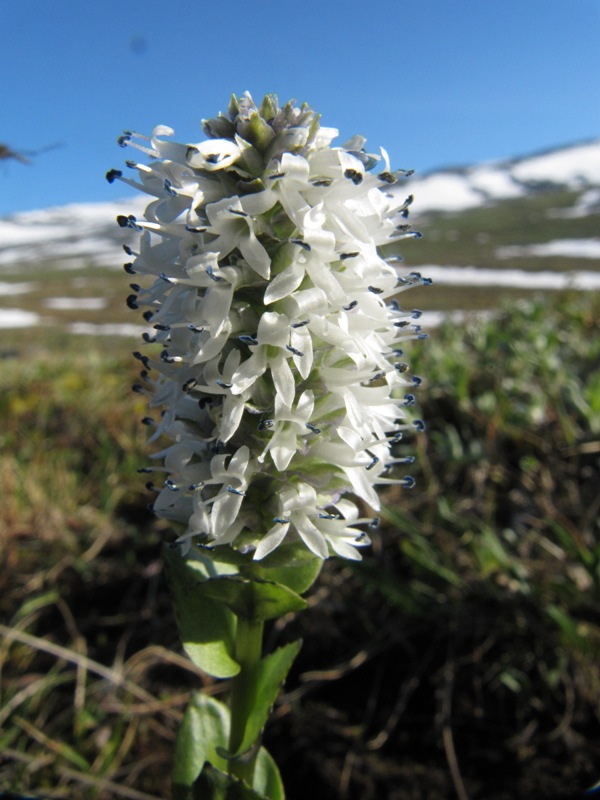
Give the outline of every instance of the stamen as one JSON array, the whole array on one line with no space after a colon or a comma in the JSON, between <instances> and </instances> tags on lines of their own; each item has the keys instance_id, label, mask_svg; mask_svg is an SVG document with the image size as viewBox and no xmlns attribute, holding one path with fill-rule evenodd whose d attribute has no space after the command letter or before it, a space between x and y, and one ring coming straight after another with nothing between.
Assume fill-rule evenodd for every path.
<instances>
[{"instance_id":1,"label":"stamen","mask_svg":"<svg viewBox=\"0 0 600 800\"><path fill-rule=\"evenodd\" d=\"M260 421L257 427L259 431L266 430L272 428L275 424L273 419L267 419Z\"/></svg>"},{"instance_id":2,"label":"stamen","mask_svg":"<svg viewBox=\"0 0 600 800\"><path fill-rule=\"evenodd\" d=\"M352 181L355 185L359 185L363 179L363 175L356 170L352 169L346 169L344 172L344 177Z\"/></svg>"},{"instance_id":3,"label":"stamen","mask_svg":"<svg viewBox=\"0 0 600 800\"><path fill-rule=\"evenodd\" d=\"M326 178L321 178L319 179L315 179L311 181L312 185L316 187L327 187L332 185L334 179Z\"/></svg>"},{"instance_id":4,"label":"stamen","mask_svg":"<svg viewBox=\"0 0 600 800\"><path fill-rule=\"evenodd\" d=\"M194 227L189 225L185 225L185 230L192 233L203 233L207 231L207 227Z\"/></svg>"},{"instance_id":5,"label":"stamen","mask_svg":"<svg viewBox=\"0 0 600 800\"><path fill-rule=\"evenodd\" d=\"M353 309L358 305L358 301L357 300L353 300L347 305L342 307L344 311L349 311Z\"/></svg>"},{"instance_id":6,"label":"stamen","mask_svg":"<svg viewBox=\"0 0 600 800\"><path fill-rule=\"evenodd\" d=\"M135 216L133 215L123 216L125 215L118 215L116 219L119 226L123 228L130 228L135 231L140 232L144 229L138 224Z\"/></svg>"},{"instance_id":7,"label":"stamen","mask_svg":"<svg viewBox=\"0 0 600 800\"><path fill-rule=\"evenodd\" d=\"M380 461L379 457L375 456L371 452L367 450L368 455L372 456L372 459L366 467L367 471L371 470Z\"/></svg>"},{"instance_id":8,"label":"stamen","mask_svg":"<svg viewBox=\"0 0 600 800\"><path fill-rule=\"evenodd\" d=\"M318 428L311 424L307 422L305 425L310 431L316 434L320 434L322 430Z\"/></svg>"},{"instance_id":9,"label":"stamen","mask_svg":"<svg viewBox=\"0 0 600 800\"><path fill-rule=\"evenodd\" d=\"M110 169L105 176L107 181L112 184L115 180L122 177L122 171L115 169Z\"/></svg>"},{"instance_id":10,"label":"stamen","mask_svg":"<svg viewBox=\"0 0 600 800\"><path fill-rule=\"evenodd\" d=\"M312 249L310 244L299 239L290 239L290 243L296 244L309 253Z\"/></svg>"},{"instance_id":11,"label":"stamen","mask_svg":"<svg viewBox=\"0 0 600 800\"><path fill-rule=\"evenodd\" d=\"M245 492L242 491L234 488L233 486L229 485L227 487L227 492L240 496L245 496Z\"/></svg>"},{"instance_id":12,"label":"stamen","mask_svg":"<svg viewBox=\"0 0 600 800\"><path fill-rule=\"evenodd\" d=\"M286 345L286 349L296 356L303 357L304 353L302 352L290 345Z\"/></svg>"}]
</instances>

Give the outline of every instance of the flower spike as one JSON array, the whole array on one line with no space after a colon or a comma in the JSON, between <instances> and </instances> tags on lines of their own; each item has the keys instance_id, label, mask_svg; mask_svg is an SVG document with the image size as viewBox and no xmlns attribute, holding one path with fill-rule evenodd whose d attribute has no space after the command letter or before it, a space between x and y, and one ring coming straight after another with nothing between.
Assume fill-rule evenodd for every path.
<instances>
[{"instance_id":1,"label":"flower spike","mask_svg":"<svg viewBox=\"0 0 600 800\"><path fill-rule=\"evenodd\" d=\"M407 287L431 283L419 273L398 274L399 255L385 258L386 247L406 236L418 237L406 222L412 200L395 190L406 171L391 172L387 153L368 154L359 135L340 147L331 145L338 131L320 126L320 118L308 105L279 104L275 95L267 95L258 107L247 93L231 99L227 113L202 122L207 139L199 143L175 143L172 129L158 125L149 138L127 130L117 141L150 157L148 165L129 160L126 165L137 172L136 180L125 179L120 169L107 172L107 181L124 180L152 197L143 220L123 213L116 222L141 234L138 253L127 246L127 272L140 278L126 302L155 327L143 340L159 347L152 357L135 352L145 369L145 386L136 386L162 414L159 422L146 418L154 440L162 436L170 442L155 456L167 476L153 505L156 514L185 527L177 542L187 549L196 536L204 548L228 545L260 561L285 541L298 540L321 559L333 554L359 560L359 549L368 544L372 517L359 514L359 500L378 510L377 485L413 486L414 478L394 472L412 459L391 452L406 429L424 430L424 423L409 416L416 398L405 389L421 384L419 376L403 377L410 367L398 359L403 341L422 337L416 309L402 310L396 296Z\"/></svg>"}]
</instances>

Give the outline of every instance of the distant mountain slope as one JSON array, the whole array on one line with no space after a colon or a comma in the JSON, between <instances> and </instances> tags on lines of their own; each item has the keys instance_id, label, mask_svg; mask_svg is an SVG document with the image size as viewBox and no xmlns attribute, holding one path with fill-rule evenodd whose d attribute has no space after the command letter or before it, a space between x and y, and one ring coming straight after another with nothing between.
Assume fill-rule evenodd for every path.
<instances>
[{"instance_id":1,"label":"distant mountain slope","mask_svg":"<svg viewBox=\"0 0 600 800\"><path fill-rule=\"evenodd\" d=\"M542 190L566 189L581 192L587 189L599 189L589 195L589 203L600 205L600 139L549 150L524 157L469 166L439 170L423 176L417 176L401 186L403 191L405 187L415 196L414 213L421 214L432 211L449 212L459 211L508 199L524 198Z\"/></svg>"},{"instance_id":2,"label":"distant mountain slope","mask_svg":"<svg viewBox=\"0 0 600 800\"><path fill-rule=\"evenodd\" d=\"M600 139L509 160L441 170L400 182L392 190L415 195L411 216L417 226L422 223L427 238L417 243L401 243L410 264L426 263L485 266L505 266L522 261L523 254L540 259L540 254L513 249L565 239L575 240L592 239L592 244L576 245L576 265L589 267L590 254L594 254L594 238L600 234ZM11 215L0 220L0 270L3 275L46 266L78 268L90 265L119 265L121 244L132 239L131 232L117 227L115 219L118 214L142 214L148 198L140 195L109 203L70 205ZM565 250L555 246L545 258L545 265L553 269L564 267ZM435 224L423 218L436 215Z\"/></svg>"}]
</instances>

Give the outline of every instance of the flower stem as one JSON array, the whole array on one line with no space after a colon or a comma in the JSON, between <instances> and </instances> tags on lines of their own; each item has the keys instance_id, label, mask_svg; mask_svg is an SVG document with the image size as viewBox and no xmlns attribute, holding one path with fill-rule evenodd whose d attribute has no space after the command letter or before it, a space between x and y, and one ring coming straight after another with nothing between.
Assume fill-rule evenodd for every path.
<instances>
[{"instance_id":1,"label":"flower stem","mask_svg":"<svg viewBox=\"0 0 600 800\"><path fill-rule=\"evenodd\" d=\"M235 648L235 657L241 668L239 673L232 680L230 700L231 721L230 725L229 752L233 754L242 746L248 719L254 705L257 689L256 683L258 671L256 669L262 654L263 620L253 620L238 618ZM258 748L256 748L250 758L230 759L230 772L251 785Z\"/></svg>"}]
</instances>

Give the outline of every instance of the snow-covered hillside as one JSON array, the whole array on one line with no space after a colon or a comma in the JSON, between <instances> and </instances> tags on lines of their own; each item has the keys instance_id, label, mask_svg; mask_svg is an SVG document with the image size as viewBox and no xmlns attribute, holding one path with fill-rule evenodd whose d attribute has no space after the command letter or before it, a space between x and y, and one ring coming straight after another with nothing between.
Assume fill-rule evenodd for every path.
<instances>
[{"instance_id":1,"label":"snow-covered hillside","mask_svg":"<svg viewBox=\"0 0 600 800\"><path fill-rule=\"evenodd\" d=\"M600 139L594 141L568 146L521 158L485 163L468 167L436 171L422 177L416 177L400 187L403 192L406 188L416 196L412 212L416 215L432 211L450 212L458 211L509 198L522 197L544 186L555 186L579 190L600 187ZM597 205L600 199L597 192L588 192L587 197L588 205Z\"/></svg>"},{"instance_id":2,"label":"snow-covered hillside","mask_svg":"<svg viewBox=\"0 0 600 800\"><path fill-rule=\"evenodd\" d=\"M600 200L600 139L592 142L581 143L526 157L453 169L445 169L398 183L396 191L415 194L412 215L416 218L429 211L454 212L511 198L525 196L541 186L553 185L583 190L574 208L560 211L561 215L582 216L597 210ZM131 231L120 229L115 222L117 214L141 214L149 198L139 195L110 203L79 204L15 214L0 220L0 269L61 262L62 266L78 267L87 264L108 265L120 263L119 244L131 240Z\"/></svg>"}]
</instances>

